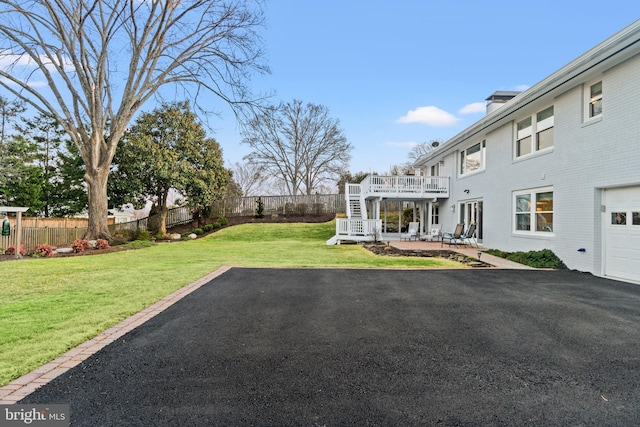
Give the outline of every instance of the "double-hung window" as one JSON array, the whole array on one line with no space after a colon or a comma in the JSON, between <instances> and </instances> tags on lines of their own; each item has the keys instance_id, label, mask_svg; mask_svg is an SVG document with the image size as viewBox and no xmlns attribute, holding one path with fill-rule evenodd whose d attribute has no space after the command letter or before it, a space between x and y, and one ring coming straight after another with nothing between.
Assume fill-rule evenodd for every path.
<instances>
[{"instance_id":1,"label":"double-hung window","mask_svg":"<svg viewBox=\"0 0 640 427\"><path fill-rule=\"evenodd\" d=\"M553 187L546 187L544 188L514 192L514 232L520 234L544 234L553 232Z\"/></svg>"},{"instance_id":2,"label":"double-hung window","mask_svg":"<svg viewBox=\"0 0 640 427\"><path fill-rule=\"evenodd\" d=\"M485 141L481 141L465 149L460 152L460 175L463 175L483 170L485 169L485 155L486 143Z\"/></svg>"},{"instance_id":3,"label":"double-hung window","mask_svg":"<svg viewBox=\"0 0 640 427\"><path fill-rule=\"evenodd\" d=\"M602 115L602 81L601 81L589 86L589 93L588 118L590 119Z\"/></svg>"},{"instance_id":4,"label":"double-hung window","mask_svg":"<svg viewBox=\"0 0 640 427\"><path fill-rule=\"evenodd\" d=\"M554 107L550 106L540 111L535 114L517 122L515 152L515 157L518 158L540 151L546 150L552 148L554 144L553 136L554 118Z\"/></svg>"}]
</instances>

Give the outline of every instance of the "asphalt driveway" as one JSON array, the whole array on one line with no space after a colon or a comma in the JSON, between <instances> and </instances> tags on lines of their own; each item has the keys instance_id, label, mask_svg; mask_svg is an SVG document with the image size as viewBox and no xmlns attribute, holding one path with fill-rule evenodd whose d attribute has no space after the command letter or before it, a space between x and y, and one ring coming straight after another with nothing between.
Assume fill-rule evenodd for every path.
<instances>
[{"instance_id":1,"label":"asphalt driveway","mask_svg":"<svg viewBox=\"0 0 640 427\"><path fill-rule=\"evenodd\" d=\"M325 426L347 425L640 425L640 287L568 271L442 270L419 271L302 269L232 269L24 399L21 403L70 403L72 425L156 426L217 425Z\"/></svg>"}]
</instances>

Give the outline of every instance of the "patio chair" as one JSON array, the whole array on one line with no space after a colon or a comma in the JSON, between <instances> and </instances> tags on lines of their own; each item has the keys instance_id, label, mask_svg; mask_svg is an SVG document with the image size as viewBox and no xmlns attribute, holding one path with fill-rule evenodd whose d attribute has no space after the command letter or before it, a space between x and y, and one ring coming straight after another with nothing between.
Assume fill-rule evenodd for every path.
<instances>
[{"instance_id":1,"label":"patio chair","mask_svg":"<svg viewBox=\"0 0 640 427\"><path fill-rule=\"evenodd\" d=\"M425 241L428 240L432 241L436 241L440 240L441 236L441 226L439 225L433 225L429 233L425 234L422 236L420 236L420 239Z\"/></svg>"},{"instance_id":2,"label":"patio chair","mask_svg":"<svg viewBox=\"0 0 640 427\"><path fill-rule=\"evenodd\" d=\"M464 223L462 223L457 225L454 232L446 232L442 234L441 248L444 244L444 240L448 240L450 247L453 242L457 246L459 242L462 242L461 237L464 231Z\"/></svg>"},{"instance_id":3,"label":"patio chair","mask_svg":"<svg viewBox=\"0 0 640 427\"><path fill-rule=\"evenodd\" d=\"M461 242L464 244L465 240L466 242L467 240L472 247L474 246L474 240L475 242L475 247L478 247L477 241L475 241L475 236L476 224L471 224L466 232L461 235L460 238Z\"/></svg>"},{"instance_id":4,"label":"patio chair","mask_svg":"<svg viewBox=\"0 0 640 427\"><path fill-rule=\"evenodd\" d=\"M405 239L407 240L411 240L409 239L414 238L418 241L419 222L410 222L408 228L407 232L401 234L401 240Z\"/></svg>"}]
</instances>

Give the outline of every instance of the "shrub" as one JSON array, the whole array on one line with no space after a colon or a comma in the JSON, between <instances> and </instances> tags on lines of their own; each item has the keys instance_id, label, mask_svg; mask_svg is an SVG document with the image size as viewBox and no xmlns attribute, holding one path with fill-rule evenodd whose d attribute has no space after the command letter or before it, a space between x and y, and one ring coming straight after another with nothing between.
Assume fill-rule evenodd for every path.
<instances>
[{"instance_id":1,"label":"shrub","mask_svg":"<svg viewBox=\"0 0 640 427\"><path fill-rule=\"evenodd\" d=\"M113 235L112 244L115 245L119 245L133 240L134 238L134 231L130 230L117 230Z\"/></svg>"},{"instance_id":2,"label":"shrub","mask_svg":"<svg viewBox=\"0 0 640 427\"><path fill-rule=\"evenodd\" d=\"M73 242L72 247L74 252L76 253L80 253L84 251L85 249L89 249L90 245L88 241L84 239L78 239Z\"/></svg>"},{"instance_id":3,"label":"shrub","mask_svg":"<svg viewBox=\"0 0 640 427\"><path fill-rule=\"evenodd\" d=\"M124 244L123 246L128 248L135 249L150 247L155 245L157 244L149 240L135 240Z\"/></svg>"},{"instance_id":4,"label":"shrub","mask_svg":"<svg viewBox=\"0 0 640 427\"><path fill-rule=\"evenodd\" d=\"M303 216L306 215L308 209L308 205L305 203L300 203L296 205L296 213Z\"/></svg>"},{"instance_id":5,"label":"shrub","mask_svg":"<svg viewBox=\"0 0 640 427\"><path fill-rule=\"evenodd\" d=\"M216 222L220 224L222 226L226 226L228 223L228 219L225 217L220 217Z\"/></svg>"},{"instance_id":6,"label":"shrub","mask_svg":"<svg viewBox=\"0 0 640 427\"><path fill-rule=\"evenodd\" d=\"M214 228L213 224L207 224L202 227L202 228L204 232L208 232L214 229Z\"/></svg>"},{"instance_id":7,"label":"shrub","mask_svg":"<svg viewBox=\"0 0 640 427\"><path fill-rule=\"evenodd\" d=\"M284 207L285 213L284 211L285 216L295 215L295 204L291 202L287 202Z\"/></svg>"},{"instance_id":8,"label":"shrub","mask_svg":"<svg viewBox=\"0 0 640 427\"><path fill-rule=\"evenodd\" d=\"M54 252L54 248L51 246L47 244L41 244L36 246L34 253L35 256L42 257L48 257L52 256Z\"/></svg>"},{"instance_id":9,"label":"shrub","mask_svg":"<svg viewBox=\"0 0 640 427\"><path fill-rule=\"evenodd\" d=\"M536 268L543 268L562 269L566 268L565 264L549 249L545 249L537 251L519 252L515 252L511 253L498 250L491 249L486 251L486 253L508 259L508 260L516 262Z\"/></svg>"},{"instance_id":10,"label":"shrub","mask_svg":"<svg viewBox=\"0 0 640 427\"><path fill-rule=\"evenodd\" d=\"M193 233L197 235L202 235L204 232L202 228L197 228L193 230Z\"/></svg>"},{"instance_id":11,"label":"shrub","mask_svg":"<svg viewBox=\"0 0 640 427\"><path fill-rule=\"evenodd\" d=\"M256 201L257 206L256 209L255 217L258 218L263 218L264 216L264 203L261 198L262 197L258 197L258 198Z\"/></svg>"},{"instance_id":12,"label":"shrub","mask_svg":"<svg viewBox=\"0 0 640 427\"><path fill-rule=\"evenodd\" d=\"M15 255L16 253L16 249L15 244L11 244L13 245L8 246L4 253L7 255ZM24 247L23 245L20 245L19 252L20 255L24 256L25 252Z\"/></svg>"},{"instance_id":13,"label":"shrub","mask_svg":"<svg viewBox=\"0 0 640 427\"><path fill-rule=\"evenodd\" d=\"M145 229L138 229L135 234L134 236L134 240L151 240L152 234L151 236L151 232Z\"/></svg>"},{"instance_id":14,"label":"shrub","mask_svg":"<svg viewBox=\"0 0 640 427\"><path fill-rule=\"evenodd\" d=\"M217 221L212 224L211 224L213 228L213 229L217 229L222 227L222 225L219 221L219 220Z\"/></svg>"},{"instance_id":15,"label":"shrub","mask_svg":"<svg viewBox=\"0 0 640 427\"><path fill-rule=\"evenodd\" d=\"M104 239L97 239L96 244L96 249L107 249L110 247L108 241Z\"/></svg>"}]
</instances>

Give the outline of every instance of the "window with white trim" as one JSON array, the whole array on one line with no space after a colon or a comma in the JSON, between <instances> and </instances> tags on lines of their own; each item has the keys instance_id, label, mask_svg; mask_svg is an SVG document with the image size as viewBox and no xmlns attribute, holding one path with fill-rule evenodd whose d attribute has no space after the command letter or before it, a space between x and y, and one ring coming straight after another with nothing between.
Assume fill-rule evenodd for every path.
<instances>
[{"instance_id":1,"label":"window with white trim","mask_svg":"<svg viewBox=\"0 0 640 427\"><path fill-rule=\"evenodd\" d=\"M553 187L546 187L544 188L514 192L514 232L526 234L544 234L553 232Z\"/></svg>"},{"instance_id":2,"label":"window with white trim","mask_svg":"<svg viewBox=\"0 0 640 427\"><path fill-rule=\"evenodd\" d=\"M485 157L486 143L484 140L477 143L460 152L460 175L463 175L483 170L485 169Z\"/></svg>"},{"instance_id":3,"label":"window with white trim","mask_svg":"<svg viewBox=\"0 0 640 427\"><path fill-rule=\"evenodd\" d=\"M602 86L602 80L594 84L589 85L589 95L588 102L589 100L588 109L588 117L589 119L600 116L602 113L602 93L603 95Z\"/></svg>"},{"instance_id":4,"label":"window with white trim","mask_svg":"<svg viewBox=\"0 0 640 427\"><path fill-rule=\"evenodd\" d=\"M554 107L553 105L540 111L535 114L517 122L516 134L515 153L516 158L526 156L535 152L546 150L552 148L554 144L553 136L554 118Z\"/></svg>"}]
</instances>

